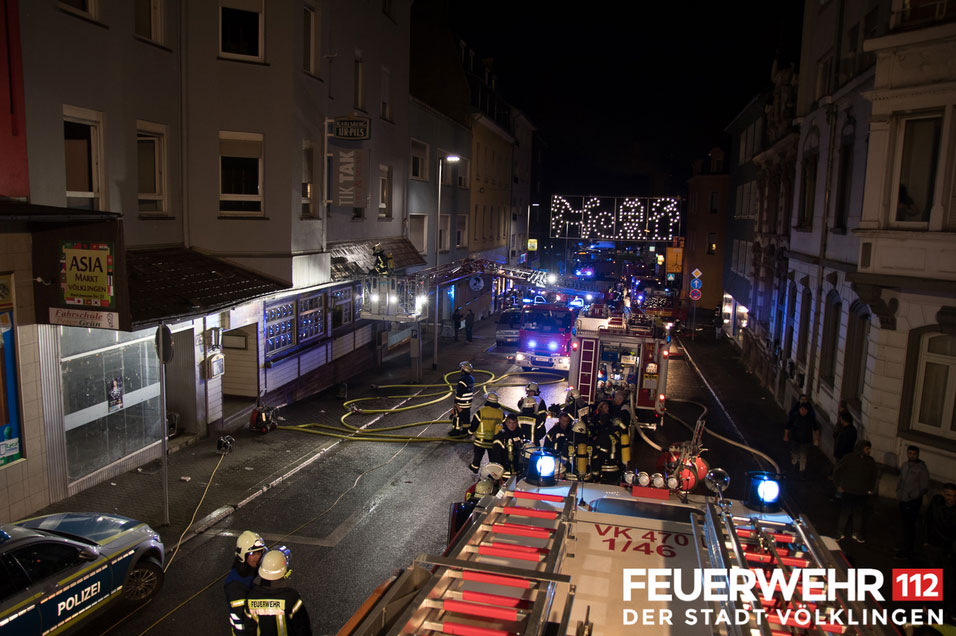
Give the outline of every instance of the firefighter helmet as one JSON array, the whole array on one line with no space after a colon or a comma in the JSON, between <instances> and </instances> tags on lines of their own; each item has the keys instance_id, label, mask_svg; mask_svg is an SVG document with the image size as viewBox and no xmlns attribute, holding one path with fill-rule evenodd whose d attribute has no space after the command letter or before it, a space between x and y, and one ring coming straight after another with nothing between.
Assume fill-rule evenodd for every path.
<instances>
[{"instance_id":1,"label":"firefighter helmet","mask_svg":"<svg viewBox=\"0 0 956 636\"><path fill-rule=\"evenodd\" d=\"M263 557L258 571L260 576L263 580L276 581L284 578L289 574L288 559L286 554L279 550L269 550Z\"/></svg>"},{"instance_id":2,"label":"firefighter helmet","mask_svg":"<svg viewBox=\"0 0 956 636\"><path fill-rule=\"evenodd\" d=\"M236 544L236 557L243 561L245 561L248 554L254 552L267 549L265 543L261 536L254 532L246 530L241 533L237 539Z\"/></svg>"},{"instance_id":3,"label":"firefighter helmet","mask_svg":"<svg viewBox=\"0 0 956 636\"><path fill-rule=\"evenodd\" d=\"M520 410L528 410L535 411L537 404L533 396L527 396L521 400L519 406Z\"/></svg>"},{"instance_id":4,"label":"firefighter helmet","mask_svg":"<svg viewBox=\"0 0 956 636\"><path fill-rule=\"evenodd\" d=\"M536 395L540 395L540 391L539 386L536 382L531 382L527 385L526 390L529 395L533 394Z\"/></svg>"},{"instance_id":5,"label":"firefighter helmet","mask_svg":"<svg viewBox=\"0 0 956 636\"><path fill-rule=\"evenodd\" d=\"M486 403L494 405L499 405L499 398L496 392L489 392L486 396Z\"/></svg>"},{"instance_id":6,"label":"firefighter helmet","mask_svg":"<svg viewBox=\"0 0 956 636\"><path fill-rule=\"evenodd\" d=\"M584 422L580 420L574 420L572 426L572 431L576 433L583 434L587 432L586 426Z\"/></svg>"},{"instance_id":7,"label":"firefighter helmet","mask_svg":"<svg viewBox=\"0 0 956 636\"><path fill-rule=\"evenodd\" d=\"M483 479L477 482L475 488L475 495L482 496L489 495L493 493L494 488L494 484L493 479L489 478L487 479Z\"/></svg>"},{"instance_id":8,"label":"firefighter helmet","mask_svg":"<svg viewBox=\"0 0 956 636\"><path fill-rule=\"evenodd\" d=\"M473 371L473 367L469 361L462 361L459 365L461 371L466 373L470 373Z\"/></svg>"},{"instance_id":9,"label":"firefighter helmet","mask_svg":"<svg viewBox=\"0 0 956 636\"><path fill-rule=\"evenodd\" d=\"M572 388L568 390L570 397L576 400L580 398L581 396L580 392L577 388Z\"/></svg>"}]
</instances>

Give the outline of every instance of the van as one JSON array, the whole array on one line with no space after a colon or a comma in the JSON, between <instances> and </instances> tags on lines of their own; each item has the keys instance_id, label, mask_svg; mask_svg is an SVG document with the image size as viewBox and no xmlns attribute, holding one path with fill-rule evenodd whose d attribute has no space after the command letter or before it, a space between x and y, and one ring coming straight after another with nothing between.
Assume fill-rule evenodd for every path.
<instances>
[{"instance_id":1,"label":"van","mask_svg":"<svg viewBox=\"0 0 956 636\"><path fill-rule=\"evenodd\" d=\"M498 321L496 329L496 344L500 346L506 344L517 344L519 340L521 316L521 310L511 309L503 312Z\"/></svg>"}]
</instances>

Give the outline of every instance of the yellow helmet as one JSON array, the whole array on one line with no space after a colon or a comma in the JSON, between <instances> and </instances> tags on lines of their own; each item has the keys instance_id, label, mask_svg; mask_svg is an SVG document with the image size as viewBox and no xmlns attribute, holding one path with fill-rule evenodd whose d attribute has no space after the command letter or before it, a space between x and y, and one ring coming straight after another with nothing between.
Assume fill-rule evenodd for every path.
<instances>
[{"instance_id":1,"label":"yellow helmet","mask_svg":"<svg viewBox=\"0 0 956 636\"><path fill-rule=\"evenodd\" d=\"M289 574L288 559L285 553L279 550L269 550L263 557L258 570L260 576L263 580L276 581L284 578Z\"/></svg>"},{"instance_id":2,"label":"yellow helmet","mask_svg":"<svg viewBox=\"0 0 956 636\"><path fill-rule=\"evenodd\" d=\"M266 549L266 544L260 535L254 532L246 530L241 533L237 539L236 544L236 557L243 561L245 561L248 554L254 552Z\"/></svg>"}]
</instances>

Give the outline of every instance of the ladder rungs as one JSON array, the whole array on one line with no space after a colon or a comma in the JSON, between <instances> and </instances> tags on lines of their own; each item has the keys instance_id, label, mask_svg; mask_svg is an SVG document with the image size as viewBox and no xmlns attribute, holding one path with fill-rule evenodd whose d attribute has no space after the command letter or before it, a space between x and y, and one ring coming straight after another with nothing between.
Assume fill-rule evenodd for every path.
<instances>
[{"instance_id":1,"label":"ladder rungs","mask_svg":"<svg viewBox=\"0 0 956 636\"><path fill-rule=\"evenodd\" d=\"M452 599L446 599L440 602L443 610L456 613L515 622L519 621L523 618L517 609L486 605L470 602Z\"/></svg>"},{"instance_id":2,"label":"ladder rungs","mask_svg":"<svg viewBox=\"0 0 956 636\"><path fill-rule=\"evenodd\" d=\"M479 555L488 556L502 557L526 561L531 561L538 562L542 559L542 555L538 553L531 553L521 550L502 547L491 545L480 545L475 548Z\"/></svg>"},{"instance_id":3,"label":"ladder rungs","mask_svg":"<svg viewBox=\"0 0 956 636\"><path fill-rule=\"evenodd\" d=\"M556 502L560 503L564 501L566 497L562 495L557 495L524 491L512 491L512 496L517 499L526 499L543 501Z\"/></svg>"},{"instance_id":4,"label":"ladder rungs","mask_svg":"<svg viewBox=\"0 0 956 636\"><path fill-rule=\"evenodd\" d=\"M441 622L425 621L422 625L422 630L427 630L434 631L455 636L514 636L514 633L506 630L487 628L448 621Z\"/></svg>"},{"instance_id":5,"label":"ladder rungs","mask_svg":"<svg viewBox=\"0 0 956 636\"><path fill-rule=\"evenodd\" d=\"M461 579L469 581L487 583L491 584L524 589L530 589L535 586L534 580L524 579L467 570L461 571Z\"/></svg>"},{"instance_id":6,"label":"ladder rungs","mask_svg":"<svg viewBox=\"0 0 956 636\"><path fill-rule=\"evenodd\" d=\"M491 533L515 536L522 536L534 538L550 539L553 530L542 528L538 528L531 526L527 526L523 524L515 524L504 523L500 524L494 524L490 529Z\"/></svg>"},{"instance_id":7,"label":"ladder rungs","mask_svg":"<svg viewBox=\"0 0 956 636\"><path fill-rule=\"evenodd\" d=\"M532 603L529 599L469 590L461 590L463 591L452 593L464 600L506 607L514 607L520 609L526 609L531 607Z\"/></svg>"},{"instance_id":8,"label":"ladder rungs","mask_svg":"<svg viewBox=\"0 0 956 636\"><path fill-rule=\"evenodd\" d=\"M553 511L547 511L517 506L503 506L501 509L502 513L508 515L547 519L555 519L558 517L558 513Z\"/></svg>"}]
</instances>

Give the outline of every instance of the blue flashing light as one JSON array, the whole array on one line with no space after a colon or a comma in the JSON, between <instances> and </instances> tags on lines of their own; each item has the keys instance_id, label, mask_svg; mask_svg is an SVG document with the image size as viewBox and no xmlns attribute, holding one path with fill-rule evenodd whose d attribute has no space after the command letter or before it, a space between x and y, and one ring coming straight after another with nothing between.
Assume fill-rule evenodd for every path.
<instances>
[{"instance_id":1,"label":"blue flashing light","mask_svg":"<svg viewBox=\"0 0 956 636\"><path fill-rule=\"evenodd\" d=\"M537 341L535 340L529 340L528 343L528 347L532 349L536 348L537 346Z\"/></svg>"},{"instance_id":2,"label":"blue flashing light","mask_svg":"<svg viewBox=\"0 0 956 636\"><path fill-rule=\"evenodd\" d=\"M538 474L543 480L554 476L556 469L556 464L554 456L541 454L536 460L535 465Z\"/></svg>"},{"instance_id":3,"label":"blue flashing light","mask_svg":"<svg viewBox=\"0 0 956 636\"><path fill-rule=\"evenodd\" d=\"M532 303L532 299L530 298L523 298L521 303L528 304Z\"/></svg>"},{"instance_id":4,"label":"blue flashing light","mask_svg":"<svg viewBox=\"0 0 956 636\"><path fill-rule=\"evenodd\" d=\"M761 480L757 487L757 497L765 504L770 504L774 503L779 499L780 491L780 487L778 482L770 480Z\"/></svg>"},{"instance_id":5,"label":"blue flashing light","mask_svg":"<svg viewBox=\"0 0 956 636\"><path fill-rule=\"evenodd\" d=\"M773 472L761 471L753 471L747 473L749 480L747 498L744 504L750 508L762 512L774 512L780 509L783 497L783 484L780 476Z\"/></svg>"},{"instance_id":6,"label":"blue flashing light","mask_svg":"<svg viewBox=\"0 0 956 636\"><path fill-rule=\"evenodd\" d=\"M558 346L557 342L551 341L548 345L549 350L553 351L557 351Z\"/></svg>"}]
</instances>

